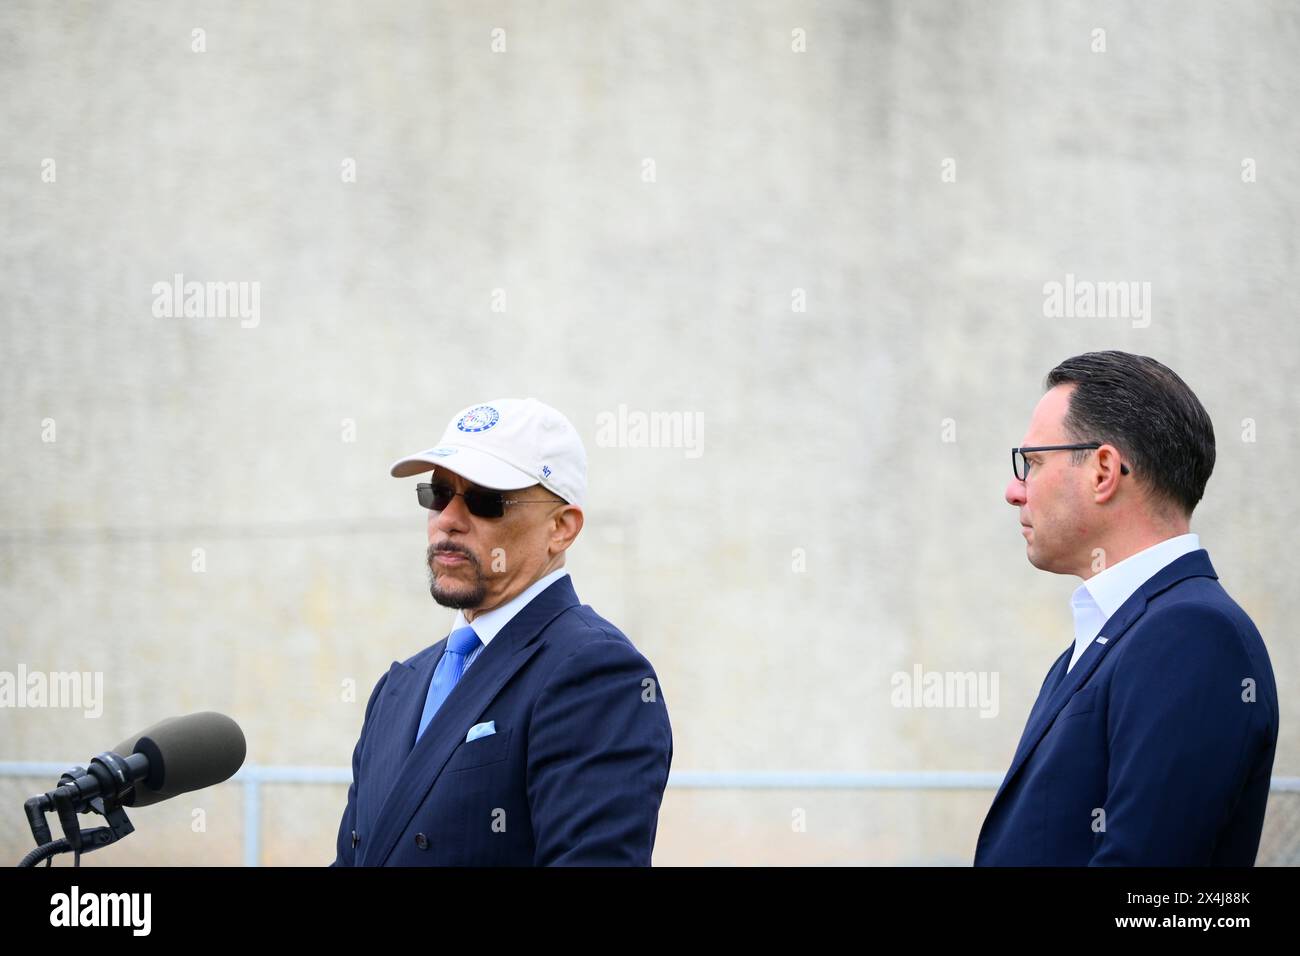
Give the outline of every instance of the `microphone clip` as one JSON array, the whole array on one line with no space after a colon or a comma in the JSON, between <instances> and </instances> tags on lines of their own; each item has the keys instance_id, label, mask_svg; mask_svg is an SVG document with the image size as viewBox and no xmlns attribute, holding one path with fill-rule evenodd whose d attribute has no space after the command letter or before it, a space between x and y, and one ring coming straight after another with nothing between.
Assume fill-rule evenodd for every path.
<instances>
[{"instance_id":1,"label":"microphone clip","mask_svg":"<svg viewBox=\"0 0 1300 956\"><path fill-rule=\"evenodd\" d=\"M76 767L61 775L58 786L52 790L29 799L24 806L37 847L19 866L32 866L43 859L48 867L55 853L74 852L74 866L80 866L80 855L115 842L134 832L134 826L127 817L121 801L133 792L135 781L147 767L113 752L105 752L92 759L90 768ZM86 829L80 827L78 815L93 812L106 818L108 826ZM64 839L54 840L44 814L55 811L64 832Z\"/></svg>"}]
</instances>

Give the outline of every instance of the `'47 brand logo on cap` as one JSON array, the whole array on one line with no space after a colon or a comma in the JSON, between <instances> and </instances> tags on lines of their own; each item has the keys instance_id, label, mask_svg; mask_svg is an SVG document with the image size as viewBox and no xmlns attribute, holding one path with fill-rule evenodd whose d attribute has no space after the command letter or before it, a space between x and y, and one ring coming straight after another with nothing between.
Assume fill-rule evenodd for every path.
<instances>
[{"instance_id":1,"label":"'47 brand logo on cap","mask_svg":"<svg viewBox=\"0 0 1300 956\"><path fill-rule=\"evenodd\" d=\"M498 411L490 406L482 405L473 408L466 412L456 423L459 430L466 432L481 432L490 428L498 422L500 417Z\"/></svg>"}]
</instances>

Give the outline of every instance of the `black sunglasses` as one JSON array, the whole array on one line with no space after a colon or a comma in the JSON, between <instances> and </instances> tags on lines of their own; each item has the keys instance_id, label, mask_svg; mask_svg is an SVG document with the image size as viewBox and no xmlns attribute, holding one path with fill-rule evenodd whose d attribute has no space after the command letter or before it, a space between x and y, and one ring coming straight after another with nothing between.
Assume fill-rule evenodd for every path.
<instances>
[{"instance_id":1,"label":"black sunglasses","mask_svg":"<svg viewBox=\"0 0 1300 956\"><path fill-rule=\"evenodd\" d=\"M1026 453L1030 453L1063 450L1095 450L1102 447L1102 443L1092 443L1051 445L1043 446L1025 446L1012 449L1013 473L1018 480L1025 481L1032 463L1025 457ZM1121 462L1121 475L1129 475L1128 466Z\"/></svg>"},{"instance_id":2,"label":"black sunglasses","mask_svg":"<svg viewBox=\"0 0 1300 956\"><path fill-rule=\"evenodd\" d=\"M438 482L436 483L418 483L416 487L418 500L421 506L432 511L440 511L445 509L457 495L462 496L471 515L487 518L498 518L504 516L505 504L526 503L562 504L558 501L543 499L508 499L499 491L477 488L472 488L464 492L456 492L450 484Z\"/></svg>"}]
</instances>

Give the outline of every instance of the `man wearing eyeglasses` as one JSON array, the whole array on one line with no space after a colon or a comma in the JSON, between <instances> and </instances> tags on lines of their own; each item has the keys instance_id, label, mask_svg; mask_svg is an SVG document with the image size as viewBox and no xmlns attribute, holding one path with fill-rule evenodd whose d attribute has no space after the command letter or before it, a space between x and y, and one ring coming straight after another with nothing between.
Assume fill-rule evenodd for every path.
<instances>
[{"instance_id":1,"label":"man wearing eyeglasses","mask_svg":"<svg viewBox=\"0 0 1300 956\"><path fill-rule=\"evenodd\" d=\"M672 755L671 727L656 672L619 629L579 602L563 561L582 528L587 458L577 431L561 413L531 398L473 405L454 415L437 446L396 461L389 470L399 479L432 471L431 481L416 484L417 502L428 510L426 558L433 600L458 612L449 635L406 661L393 663L370 696L352 762L353 776L332 865L649 865Z\"/></svg>"},{"instance_id":2,"label":"man wearing eyeglasses","mask_svg":"<svg viewBox=\"0 0 1300 956\"><path fill-rule=\"evenodd\" d=\"M1009 768L985 820L976 846L975 865L1253 866L1259 843L1278 733L1278 698L1268 654L1252 619L1227 595L1189 522L1214 467L1215 445L1211 420L1190 388L1172 370L1147 357L1109 350L1070 358L1050 372L1021 447L1013 450L1013 475L1004 497L1017 510L1029 562L1041 570L1083 578L1071 600L1075 638L1049 670Z\"/></svg>"}]
</instances>

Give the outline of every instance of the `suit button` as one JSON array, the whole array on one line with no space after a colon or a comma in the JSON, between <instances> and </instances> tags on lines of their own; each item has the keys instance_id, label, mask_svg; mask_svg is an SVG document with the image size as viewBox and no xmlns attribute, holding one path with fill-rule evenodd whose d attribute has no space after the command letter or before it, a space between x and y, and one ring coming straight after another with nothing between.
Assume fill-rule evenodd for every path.
<instances>
[{"instance_id":1,"label":"suit button","mask_svg":"<svg viewBox=\"0 0 1300 956\"><path fill-rule=\"evenodd\" d=\"M415 837L415 844L419 850L426 850L429 844L426 835L423 833L417 833Z\"/></svg>"},{"instance_id":2,"label":"suit button","mask_svg":"<svg viewBox=\"0 0 1300 956\"><path fill-rule=\"evenodd\" d=\"M359 841L359 837L356 831L352 829L351 834L351 845L353 849L358 845Z\"/></svg>"}]
</instances>

